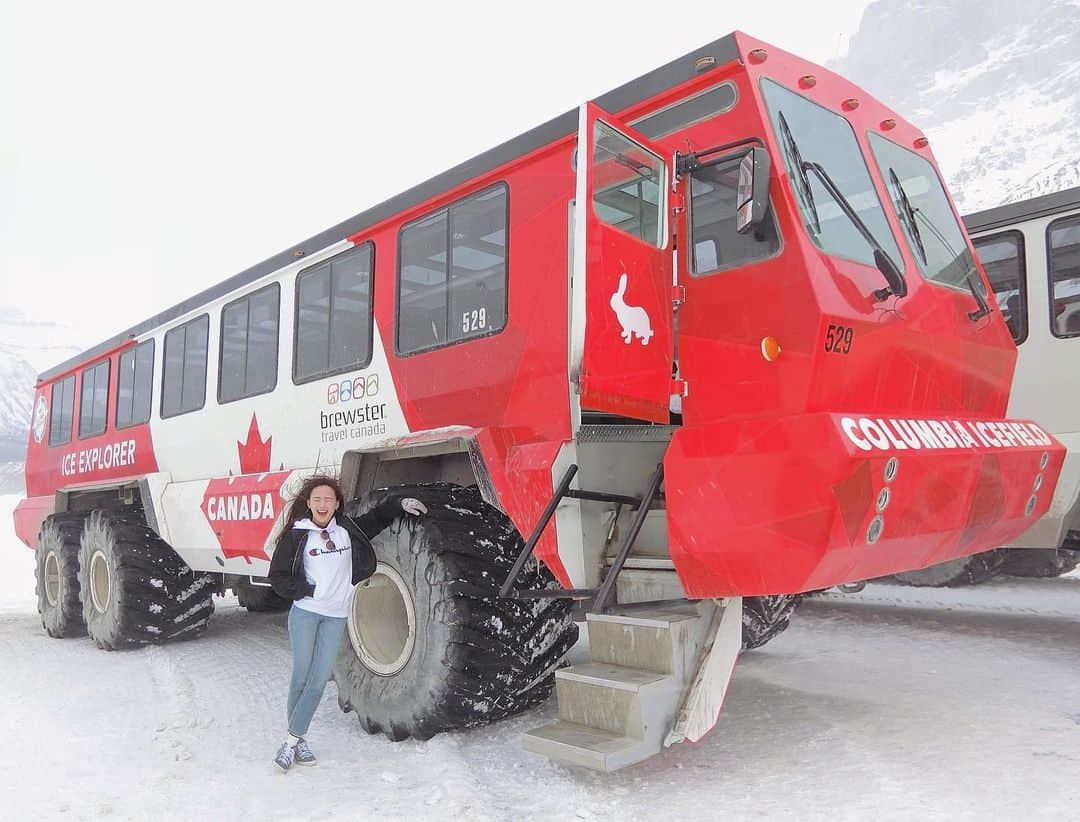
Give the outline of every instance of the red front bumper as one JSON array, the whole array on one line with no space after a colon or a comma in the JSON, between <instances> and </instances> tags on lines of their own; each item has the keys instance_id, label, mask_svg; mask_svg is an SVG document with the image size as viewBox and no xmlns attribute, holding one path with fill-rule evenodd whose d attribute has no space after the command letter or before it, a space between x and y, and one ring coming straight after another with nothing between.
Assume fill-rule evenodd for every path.
<instances>
[{"instance_id":1,"label":"red front bumper","mask_svg":"<svg viewBox=\"0 0 1080 822\"><path fill-rule=\"evenodd\" d=\"M665 459L670 552L686 592L691 597L754 595L807 591L918 568L997 547L1023 532L1049 508L1066 449L1032 422L1007 420L923 419L820 413L780 419L725 423L676 431Z\"/></svg>"}]
</instances>

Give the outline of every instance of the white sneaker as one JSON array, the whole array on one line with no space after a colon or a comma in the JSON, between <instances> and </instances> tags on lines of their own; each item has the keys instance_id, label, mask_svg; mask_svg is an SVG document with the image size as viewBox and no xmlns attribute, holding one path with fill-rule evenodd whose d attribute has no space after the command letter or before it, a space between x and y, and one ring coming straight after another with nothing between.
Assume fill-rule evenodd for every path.
<instances>
[{"instance_id":1,"label":"white sneaker","mask_svg":"<svg viewBox=\"0 0 1080 822\"><path fill-rule=\"evenodd\" d=\"M294 750L287 743L283 743L279 749L274 759L274 763L284 772L288 771L292 765L294 760Z\"/></svg>"},{"instance_id":2,"label":"white sneaker","mask_svg":"<svg viewBox=\"0 0 1080 822\"><path fill-rule=\"evenodd\" d=\"M293 748L295 756L296 763L300 765L316 765L317 759L313 753L305 740L301 739Z\"/></svg>"}]
</instances>

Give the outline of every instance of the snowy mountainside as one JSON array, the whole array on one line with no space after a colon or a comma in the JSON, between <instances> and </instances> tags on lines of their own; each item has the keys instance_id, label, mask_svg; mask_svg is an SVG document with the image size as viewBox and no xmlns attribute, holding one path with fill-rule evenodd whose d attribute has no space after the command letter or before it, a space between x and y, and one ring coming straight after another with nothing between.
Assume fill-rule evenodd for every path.
<instances>
[{"instance_id":1,"label":"snowy mountainside","mask_svg":"<svg viewBox=\"0 0 1080 822\"><path fill-rule=\"evenodd\" d=\"M8 493L21 490L23 486L23 462L25 457L36 373L35 369L25 360L0 347L0 493Z\"/></svg>"},{"instance_id":2,"label":"snowy mountainside","mask_svg":"<svg viewBox=\"0 0 1080 822\"><path fill-rule=\"evenodd\" d=\"M79 351L76 332L65 326L49 321L36 321L28 319L20 310L7 307L0 307L0 493L21 491L23 484L23 466L30 422L34 389L38 373L61 362Z\"/></svg>"},{"instance_id":3,"label":"snowy mountainside","mask_svg":"<svg viewBox=\"0 0 1080 822\"><path fill-rule=\"evenodd\" d=\"M33 389L36 379L36 371L25 359L11 355L0 346L0 460L13 458L6 448L6 443L10 440L20 440L24 447L29 426L33 396Z\"/></svg>"},{"instance_id":4,"label":"snowy mountainside","mask_svg":"<svg viewBox=\"0 0 1080 822\"><path fill-rule=\"evenodd\" d=\"M1080 97L1075 90L1080 81L1080 3L1075 0L1047 0L1037 3L1016 3L1011 0L879 0L868 6L844 57L829 64L830 68L858 83L925 131L961 212L967 213L1080 185Z\"/></svg>"}]
</instances>

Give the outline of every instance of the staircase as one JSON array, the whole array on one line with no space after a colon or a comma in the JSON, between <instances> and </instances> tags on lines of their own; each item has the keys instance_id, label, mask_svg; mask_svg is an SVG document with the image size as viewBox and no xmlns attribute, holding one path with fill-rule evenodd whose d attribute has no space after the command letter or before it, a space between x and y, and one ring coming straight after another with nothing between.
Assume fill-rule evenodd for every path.
<instances>
[{"instance_id":1,"label":"staircase","mask_svg":"<svg viewBox=\"0 0 1080 822\"><path fill-rule=\"evenodd\" d=\"M579 466L571 463L502 586L500 596L520 598L568 597L588 603L586 618L591 661L555 671L559 721L523 734L523 748L560 762L609 772L647 759L674 742L699 738L714 725L741 645L741 599L688 601L668 552L666 513L660 491L664 467L659 463L641 498L608 491L570 489ZM602 529L606 539L596 557L605 570L598 588L519 590L513 584L559 504L566 498L614 505Z\"/></svg>"},{"instance_id":2,"label":"staircase","mask_svg":"<svg viewBox=\"0 0 1080 822\"><path fill-rule=\"evenodd\" d=\"M732 620L715 620L719 606L710 601L697 603L615 606L610 613L586 615L592 661L556 671L556 687L559 721L523 734L523 748L558 761L603 771L613 771L651 757L682 735L670 740L671 731L687 719L679 714L684 705L696 703L693 686L702 680L698 675L709 652L721 643L711 644L718 624L728 624ZM721 684L726 688L737 645ZM739 618L733 622L739 630Z\"/></svg>"}]
</instances>

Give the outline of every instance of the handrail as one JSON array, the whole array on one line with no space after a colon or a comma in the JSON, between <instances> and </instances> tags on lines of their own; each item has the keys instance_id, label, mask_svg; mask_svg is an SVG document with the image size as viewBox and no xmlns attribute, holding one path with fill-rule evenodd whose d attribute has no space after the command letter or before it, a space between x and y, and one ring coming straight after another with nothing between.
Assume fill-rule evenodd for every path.
<instances>
[{"instance_id":1,"label":"handrail","mask_svg":"<svg viewBox=\"0 0 1080 822\"><path fill-rule=\"evenodd\" d=\"M614 591L616 580L628 556L649 512L652 501L656 497L663 479L663 463L660 462L650 480L648 489L635 513L629 529L598 591L591 609L592 613L603 614Z\"/></svg>"},{"instance_id":2,"label":"handrail","mask_svg":"<svg viewBox=\"0 0 1080 822\"><path fill-rule=\"evenodd\" d=\"M518 575L524 567L557 507L567 492L570 484L578 470L577 464L570 464L552 498L545 508L537 524L500 589L500 597L507 598L518 598L518 593L513 586Z\"/></svg>"}]
</instances>

